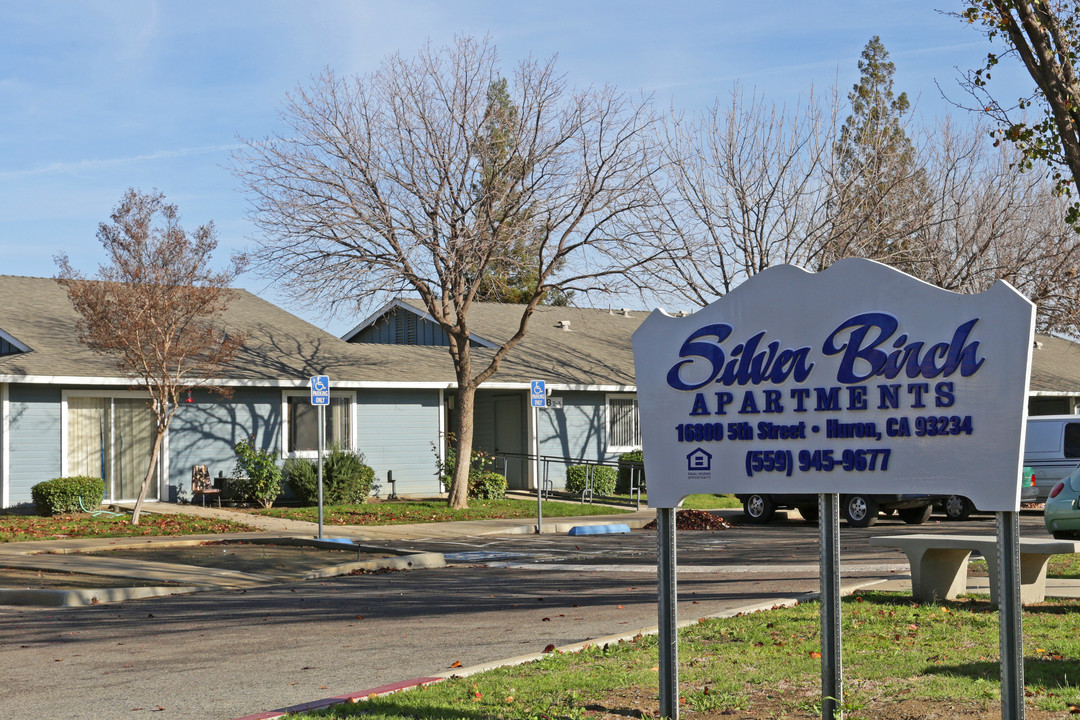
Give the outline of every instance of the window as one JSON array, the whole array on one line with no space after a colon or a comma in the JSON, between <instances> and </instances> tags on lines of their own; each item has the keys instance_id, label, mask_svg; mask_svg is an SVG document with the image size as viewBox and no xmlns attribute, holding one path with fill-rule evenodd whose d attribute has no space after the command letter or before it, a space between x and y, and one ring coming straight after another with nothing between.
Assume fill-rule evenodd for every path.
<instances>
[{"instance_id":1,"label":"window","mask_svg":"<svg viewBox=\"0 0 1080 720\"><path fill-rule=\"evenodd\" d=\"M608 449L615 451L626 451L641 448L640 424L637 398L633 395L608 395L607 400L607 429Z\"/></svg>"},{"instance_id":2,"label":"window","mask_svg":"<svg viewBox=\"0 0 1080 720\"><path fill-rule=\"evenodd\" d=\"M310 394L298 395L287 395L286 453L305 456L318 451L318 408L310 403ZM325 409L325 446L329 447L333 445L344 448L351 448L352 436L351 427L353 399L351 394L332 394L330 404Z\"/></svg>"},{"instance_id":3,"label":"window","mask_svg":"<svg viewBox=\"0 0 1080 720\"><path fill-rule=\"evenodd\" d=\"M99 395L68 396L66 400L66 476L78 475L103 478L106 483L106 498L118 500L133 499L137 497L148 466L155 435L155 419L146 399L141 397L112 397ZM158 499L158 483L152 482L148 490L147 499ZM157 474L161 475L160 461Z\"/></svg>"},{"instance_id":4,"label":"window","mask_svg":"<svg viewBox=\"0 0 1080 720\"><path fill-rule=\"evenodd\" d=\"M1069 458L1080 458L1080 423L1070 423L1066 423L1064 434L1064 457Z\"/></svg>"}]
</instances>

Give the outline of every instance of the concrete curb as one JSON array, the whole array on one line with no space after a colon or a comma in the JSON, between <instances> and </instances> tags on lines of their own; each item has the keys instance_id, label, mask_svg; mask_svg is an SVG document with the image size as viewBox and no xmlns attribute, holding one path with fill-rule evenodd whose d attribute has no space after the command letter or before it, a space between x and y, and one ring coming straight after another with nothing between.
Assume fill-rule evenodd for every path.
<instances>
[{"instance_id":1,"label":"concrete curb","mask_svg":"<svg viewBox=\"0 0 1080 720\"><path fill-rule=\"evenodd\" d=\"M168 585L47 590L43 589L0 588L0 605L48 607L76 607L214 590L231 589L222 585ZM412 553L373 546L355 545L356 551L386 553L395 557L345 563L312 571L292 580L280 580L268 578L254 586L264 586L339 576L359 571L402 570L446 567L444 554L430 552ZM243 538L236 541L253 544L296 545L326 547L326 543L310 538L272 537L261 535L256 538ZM36 554L49 555L72 555L92 549L84 545L76 549L62 548L45 553L12 553L12 556L25 557ZM175 542L158 542L160 546L180 547L201 544L206 540L181 539ZM133 563L130 578L140 580L139 567ZM25 564L12 561L7 566L17 567ZM118 544L110 543L101 547L114 549ZM0 553L0 568L6 565ZM252 587L249 582L236 587ZM224 571L206 570L218 574ZM145 543L129 543L140 546Z\"/></svg>"},{"instance_id":2,"label":"concrete curb","mask_svg":"<svg viewBox=\"0 0 1080 720\"><path fill-rule=\"evenodd\" d=\"M632 641L640 637L658 634L658 626L650 626L623 633L606 636L555 648L549 652L532 653L511 658L450 670L427 677L413 679L379 687L270 711L244 716L235 720L276 720L289 714L327 708L337 704L361 702L370 698L414 689L455 677L465 677L500 668L517 666L540 660L553 654L566 654L580 652L591 647L598 647ZM778 596L770 600L677 623L680 629L695 625L703 620L727 618L798 605L818 598L819 592L785 596ZM841 595L849 595L861 589L888 581L876 579L871 581L855 584L841 590Z\"/></svg>"},{"instance_id":3,"label":"concrete curb","mask_svg":"<svg viewBox=\"0 0 1080 720\"><path fill-rule=\"evenodd\" d=\"M187 594L220 588L201 586L151 586L147 587L96 588L72 590L19 589L0 588L0 605L47 607L75 607L173 595Z\"/></svg>"}]
</instances>

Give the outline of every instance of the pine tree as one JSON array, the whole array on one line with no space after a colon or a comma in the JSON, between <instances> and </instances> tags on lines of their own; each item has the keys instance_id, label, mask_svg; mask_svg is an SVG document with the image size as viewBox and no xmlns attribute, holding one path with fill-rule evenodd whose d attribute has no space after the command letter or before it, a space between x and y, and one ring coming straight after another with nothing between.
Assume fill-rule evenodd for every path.
<instances>
[{"instance_id":1,"label":"pine tree","mask_svg":"<svg viewBox=\"0 0 1080 720\"><path fill-rule=\"evenodd\" d=\"M914 236L921 224L923 207L928 194L925 173L920 167L915 146L904 130L911 107L906 93L895 94L893 84L895 67L879 37L874 35L865 47L858 65L861 75L848 96L852 110L841 129L837 144L837 170L833 182L833 238L826 254L827 263L845 256L862 256L882 261L912 273L919 262L918 239Z\"/></svg>"}]
</instances>

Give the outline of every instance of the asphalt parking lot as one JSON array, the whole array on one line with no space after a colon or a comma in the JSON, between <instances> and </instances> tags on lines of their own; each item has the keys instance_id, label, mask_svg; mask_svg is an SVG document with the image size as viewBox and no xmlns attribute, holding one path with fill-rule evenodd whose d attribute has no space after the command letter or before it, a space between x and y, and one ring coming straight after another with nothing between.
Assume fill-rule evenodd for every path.
<instances>
[{"instance_id":1,"label":"asphalt parking lot","mask_svg":"<svg viewBox=\"0 0 1080 720\"><path fill-rule=\"evenodd\" d=\"M177 718L231 718L447 671L455 663L468 667L613 635L630 635L656 625L656 533L640 530L618 535L510 535L388 541L387 547L448 553L449 567L326 579L74 608L42 609L0 608L5 631L0 638L0 706L4 718L130 718L147 712ZM727 530L678 532L679 618L687 620L769 606L815 592L818 587L818 528L795 518L762 526L740 524ZM907 572L906 559L898 552L868 547L869 536L902 532L995 533L994 517L980 516L963 523L933 521L915 527L887 517L870 529L841 528L842 585L850 587ZM1045 537L1039 513L1022 513L1022 535Z\"/></svg>"}]
</instances>

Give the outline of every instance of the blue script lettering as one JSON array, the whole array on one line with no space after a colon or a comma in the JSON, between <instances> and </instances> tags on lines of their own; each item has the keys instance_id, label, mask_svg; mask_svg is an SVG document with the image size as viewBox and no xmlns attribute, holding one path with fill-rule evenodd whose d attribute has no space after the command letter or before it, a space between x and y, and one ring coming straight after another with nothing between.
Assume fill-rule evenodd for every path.
<instances>
[{"instance_id":1,"label":"blue script lettering","mask_svg":"<svg viewBox=\"0 0 1080 720\"><path fill-rule=\"evenodd\" d=\"M973 319L959 326L948 343L940 342L926 349L927 343L920 341L909 341L907 334L900 334L891 344L892 352L880 349L898 329L898 319L886 313L870 312L855 316L845 321L830 334L822 349L827 356L843 353L837 375L837 382L848 384L860 383L874 376L894 379L903 372L909 379L949 377L958 371L962 377L974 376L986 359L979 356L979 341L968 342L968 337L979 319Z\"/></svg>"},{"instance_id":2,"label":"blue script lettering","mask_svg":"<svg viewBox=\"0 0 1080 720\"><path fill-rule=\"evenodd\" d=\"M765 332L759 332L742 343L737 344L730 350L730 359L721 345L731 334L732 326L725 324L706 325L690 334L681 348L678 356L685 359L672 366L667 375L667 382L672 388L683 391L696 390L715 381L725 386L769 383L778 384L791 378L800 383L808 377L813 367L807 360L811 348L783 349L778 341L772 341L762 348ZM715 341L703 341L707 338L715 338Z\"/></svg>"}]
</instances>

